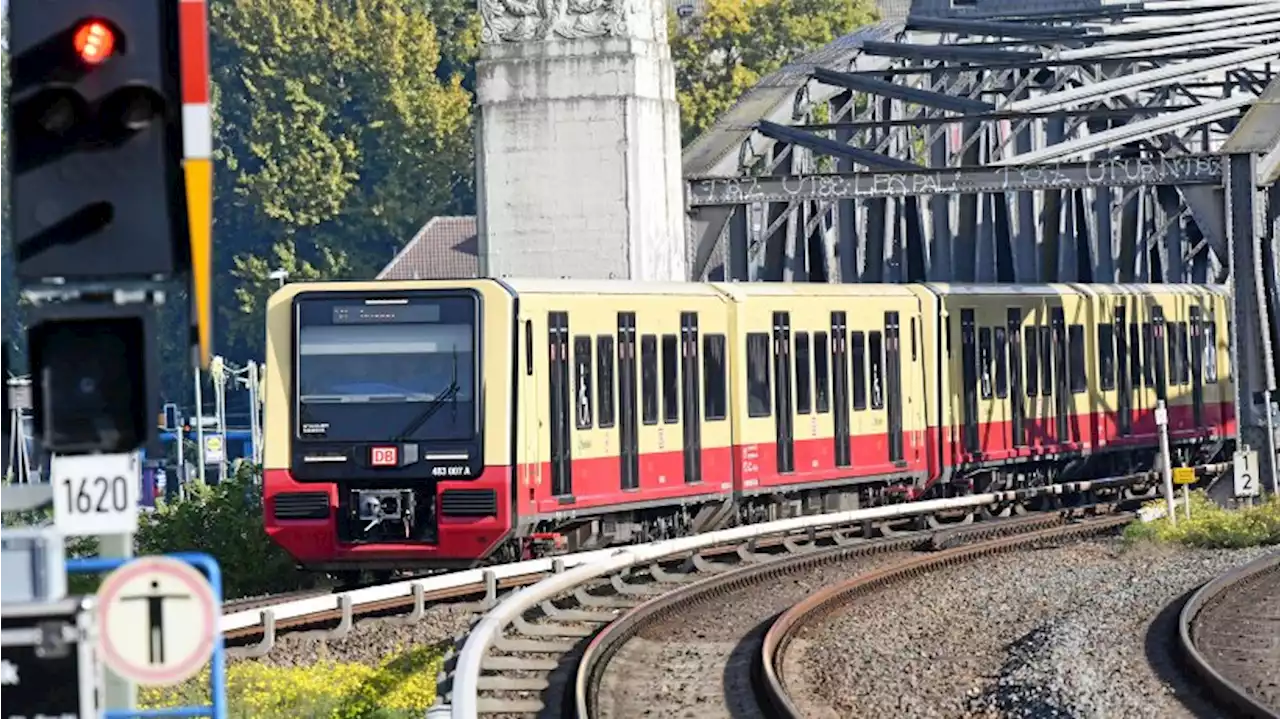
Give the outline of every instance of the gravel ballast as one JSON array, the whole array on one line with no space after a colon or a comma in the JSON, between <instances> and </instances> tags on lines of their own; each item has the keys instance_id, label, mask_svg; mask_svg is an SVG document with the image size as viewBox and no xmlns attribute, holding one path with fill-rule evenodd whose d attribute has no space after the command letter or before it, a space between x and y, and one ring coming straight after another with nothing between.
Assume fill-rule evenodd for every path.
<instances>
[{"instance_id":1,"label":"gravel ballast","mask_svg":"<svg viewBox=\"0 0 1280 719\"><path fill-rule=\"evenodd\" d=\"M303 632L287 632L279 634L275 646L264 658L231 661L256 661L273 666L305 666L324 661L359 663L375 666L387 658L407 649L440 643L449 640L467 630L475 613L467 608L452 604L441 604L428 607L422 620L405 624L388 617L357 618L351 632L341 639L320 639L304 636Z\"/></svg>"},{"instance_id":2,"label":"gravel ballast","mask_svg":"<svg viewBox=\"0 0 1280 719\"><path fill-rule=\"evenodd\" d=\"M1176 618L1166 611L1167 604L1211 578L1262 555L1268 549L1198 550L1151 545L1125 546L1118 538L1104 538L998 556L920 576L863 596L825 620L805 628L786 653L785 668L789 691L808 716L847 719L858 717L1017 717L1095 719L1203 717L1204 707L1170 663Z\"/></svg>"},{"instance_id":3,"label":"gravel ballast","mask_svg":"<svg viewBox=\"0 0 1280 719\"><path fill-rule=\"evenodd\" d=\"M598 711L599 719L629 719L633 718L742 719L760 717L752 691L750 669L756 659L767 620L822 587L910 556L910 552L859 557L803 570L711 598L666 618L628 640L611 660L602 681Z\"/></svg>"}]
</instances>

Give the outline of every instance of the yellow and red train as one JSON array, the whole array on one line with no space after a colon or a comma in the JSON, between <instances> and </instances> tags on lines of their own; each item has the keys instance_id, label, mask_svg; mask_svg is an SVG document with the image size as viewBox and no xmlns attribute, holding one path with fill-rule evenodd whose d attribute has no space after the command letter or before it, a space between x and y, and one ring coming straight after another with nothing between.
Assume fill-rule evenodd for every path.
<instances>
[{"instance_id":1,"label":"yellow and red train","mask_svg":"<svg viewBox=\"0 0 1280 719\"><path fill-rule=\"evenodd\" d=\"M273 294L268 306L264 508L267 533L305 567L328 571L443 568L675 536L734 524L897 501L1035 485L1147 469L1157 453L1155 402L1166 399L1173 445L1185 460L1204 460L1228 450L1236 433L1226 339L1228 296L1223 288L1197 285L882 285L658 283L479 279L475 280L290 284Z\"/></svg>"}]
</instances>

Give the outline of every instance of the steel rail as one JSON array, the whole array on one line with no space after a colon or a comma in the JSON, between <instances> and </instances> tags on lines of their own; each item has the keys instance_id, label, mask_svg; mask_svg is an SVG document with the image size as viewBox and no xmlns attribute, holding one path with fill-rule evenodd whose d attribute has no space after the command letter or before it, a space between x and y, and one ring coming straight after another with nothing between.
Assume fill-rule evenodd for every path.
<instances>
[{"instance_id":1,"label":"steel rail","mask_svg":"<svg viewBox=\"0 0 1280 719\"><path fill-rule=\"evenodd\" d=\"M479 693L485 655L507 626L519 620L525 612L590 581L631 567L700 553L722 545L736 545L774 535L795 533L875 521L904 519L960 509L975 509L1035 498L1123 487L1156 477L1154 472L1141 472L1125 476L1065 483L1048 486L883 506L830 514L808 516L752 525L653 543L600 551L604 556L589 563L583 563L516 591L497 604L472 628L456 658L450 684L452 689L450 705L433 707L432 716L451 716L455 719L471 719L479 715ZM1197 473L1204 474L1225 471L1230 463L1197 466Z\"/></svg>"},{"instance_id":2,"label":"steel rail","mask_svg":"<svg viewBox=\"0 0 1280 719\"><path fill-rule=\"evenodd\" d=\"M1225 573L1201 586L1184 604L1179 614L1178 629L1178 644L1184 663L1208 691L1213 699L1223 707L1229 707L1240 715L1252 719L1280 719L1280 712L1258 701L1242 687L1223 675L1197 647L1194 628L1198 616L1225 594L1247 583L1260 575L1273 571L1280 571L1280 550Z\"/></svg>"},{"instance_id":3,"label":"steel rail","mask_svg":"<svg viewBox=\"0 0 1280 719\"><path fill-rule=\"evenodd\" d=\"M860 595L927 572L997 554L1030 547L1045 541L1094 535L1120 527L1132 521L1135 513L1127 512L1118 515L1085 520L1077 524L1050 528L941 551L933 555L905 560L892 566L860 575L848 581L830 585L814 593L777 617L764 636L755 669L758 677L756 688L761 704L777 716L786 719L800 719L804 716L788 692L782 666L784 653L801 628L823 617Z\"/></svg>"},{"instance_id":4,"label":"steel rail","mask_svg":"<svg viewBox=\"0 0 1280 719\"><path fill-rule=\"evenodd\" d=\"M1095 511L1114 511L1116 502L1097 504L974 525L923 531L906 537L869 540L862 539L792 555L783 555L754 564L744 564L683 586L638 605L601 630L586 647L578 664L574 679L573 714L580 719L587 719L598 714L600 684L609 663L625 643L646 628L654 625L679 610L727 593L818 566L846 561L854 558L896 552L942 550L957 542L970 542L1011 533L1028 532L1061 525L1068 521L1068 514Z\"/></svg>"}]
</instances>

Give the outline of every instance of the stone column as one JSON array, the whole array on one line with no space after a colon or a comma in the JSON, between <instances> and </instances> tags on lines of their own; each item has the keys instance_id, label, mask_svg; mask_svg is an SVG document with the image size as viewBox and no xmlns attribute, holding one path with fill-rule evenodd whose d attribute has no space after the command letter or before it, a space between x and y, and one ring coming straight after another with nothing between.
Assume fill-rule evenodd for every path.
<instances>
[{"instance_id":1,"label":"stone column","mask_svg":"<svg viewBox=\"0 0 1280 719\"><path fill-rule=\"evenodd\" d=\"M478 227L482 275L498 277L547 277L686 280L687 268L678 108L675 98L674 71L667 42L665 0L478 0L483 23L481 59L477 63L477 141Z\"/></svg>"}]
</instances>

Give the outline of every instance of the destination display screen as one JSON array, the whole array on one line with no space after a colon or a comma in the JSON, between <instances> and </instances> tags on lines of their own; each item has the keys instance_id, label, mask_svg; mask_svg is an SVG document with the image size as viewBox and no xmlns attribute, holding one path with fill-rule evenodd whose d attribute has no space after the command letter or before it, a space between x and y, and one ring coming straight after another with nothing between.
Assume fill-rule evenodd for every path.
<instances>
[{"instance_id":1,"label":"destination display screen","mask_svg":"<svg viewBox=\"0 0 1280 719\"><path fill-rule=\"evenodd\" d=\"M336 325L347 324L388 324L431 323L440 322L441 309L438 303L390 303L386 304L340 305L332 308L332 323Z\"/></svg>"}]
</instances>

